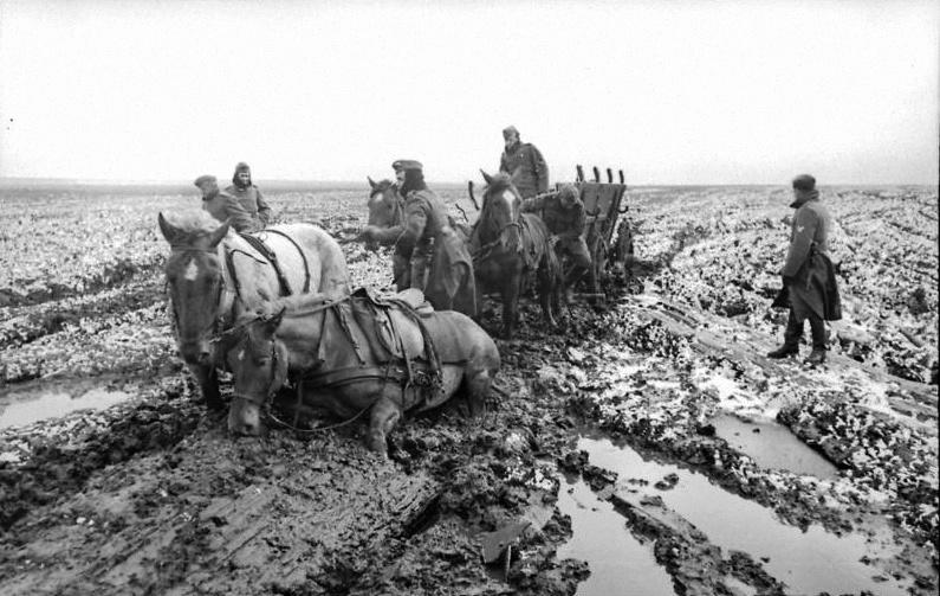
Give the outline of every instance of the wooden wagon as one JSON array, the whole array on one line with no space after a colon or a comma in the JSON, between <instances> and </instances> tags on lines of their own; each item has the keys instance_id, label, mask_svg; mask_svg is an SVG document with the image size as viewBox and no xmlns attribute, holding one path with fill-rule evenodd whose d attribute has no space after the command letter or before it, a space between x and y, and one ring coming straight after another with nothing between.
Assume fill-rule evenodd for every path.
<instances>
[{"instance_id":1,"label":"wooden wagon","mask_svg":"<svg viewBox=\"0 0 941 597\"><path fill-rule=\"evenodd\" d=\"M618 182L614 182L613 172L611 168L606 169L607 181L602 183L601 174L598 167L593 167L593 180L586 180L581 165L578 165L575 183L586 211L586 241L592 260L592 266L586 277L591 298L603 298L602 280L612 273L612 266L619 265L626 276L633 254L633 243L630 222L625 218L618 224L619 216L627 212L625 180L623 170L618 170Z\"/></svg>"}]
</instances>

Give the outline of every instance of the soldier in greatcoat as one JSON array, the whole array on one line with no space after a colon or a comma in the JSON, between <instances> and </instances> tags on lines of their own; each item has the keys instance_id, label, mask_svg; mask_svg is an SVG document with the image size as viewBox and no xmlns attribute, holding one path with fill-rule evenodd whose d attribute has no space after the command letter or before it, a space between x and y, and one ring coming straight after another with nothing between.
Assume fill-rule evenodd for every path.
<instances>
[{"instance_id":1,"label":"soldier in greatcoat","mask_svg":"<svg viewBox=\"0 0 941 597\"><path fill-rule=\"evenodd\" d=\"M436 310L456 310L473 317L477 314L476 296L471 257L463 240L451 227L446 208L440 198L425 184L421 162L413 160L398 160L393 163L400 194L405 198L404 224L383 229L372 225L365 227L361 235L364 240L384 243L395 242L393 253L393 274L397 289L416 288L422 290L428 300ZM464 275L460 275L458 265L463 265Z\"/></svg>"},{"instance_id":2,"label":"soldier in greatcoat","mask_svg":"<svg viewBox=\"0 0 941 597\"><path fill-rule=\"evenodd\" d=\"M816 365L825 363L828 335L824 321L841 320L841 306L833 264L829 256L828 236L832 223L831 215L820 200L813 175L803 174L792 180L794 200L790 206L796 209L793 219L789 250L785 264L781 271L784 287L781 294L775 301L774 306L790 306L783 346L767 354L771 358L784 358L796 354L803 335L804 321L809 319L812 339L812 352L804 362Z\"/></svg>"},{"instance_id":3,"label":"soldier in greatcoat","mask_svg":"<svg viewBox=\"0 0 941 597\"><path fill-rule=\"evenodd\" d=\"M262 228L270 223L271 209L264 199L262 193L252 181L251 170L248 164L240 161L236 166L232 179L233 184L226 187L225 192L235 197L251 217L261 222Z\"/></svg>"},{"instance_id":4,"label":"soldier in greatcoat","mask_svg":"<svg viewBox=\"0 0 941 597\"><path fill-rule=\"evenodd\" d=\"M541 153L533 144L520 142L519 131L512 125L503 130L505 148L501 156L499 171L509 174L522 197L526 199L547 191L549 175L546 163Z\"/></svg>"},{"instance_id":5,"label":"soldier in greatcoat","mask_svg":"<svg viewBox=\"0 0 941 597\"><path fill-rule=\"evenodd\" d=\"M252 216L241 204L237 198L223 191L220 191L216 177L211 175L203 175L194 180L194 185L199 188L202 193L202 208L216 219L222 222L229 221L230 225L238 232L248 233L257 231L264 227L261 221L257 216Z\"/></svg>"},{"instance_id":6,"label":"soldier in greatcoat","mask_svg":"<svg viewBox=\"0 0 941 597\"><path fill-rule=\"evenodd\" d=\"M564 283L569 301L572 288L591 268L591 257L585 238L586 218L585 207L574 184L563 184L558 193L546 194L524 200L521 207L522 211L535 212L541 217L552 234L556 253L565 260L566 265Z\"/></svg>"}]
</instances>

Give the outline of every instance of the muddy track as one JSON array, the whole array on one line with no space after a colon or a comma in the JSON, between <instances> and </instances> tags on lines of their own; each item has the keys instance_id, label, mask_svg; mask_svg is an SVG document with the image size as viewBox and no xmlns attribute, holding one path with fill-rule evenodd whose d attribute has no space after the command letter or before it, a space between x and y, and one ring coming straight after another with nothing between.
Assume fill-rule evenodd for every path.
<instances>
[{"instance_id":1,"label":"muddy track","mask_svg":"<svg viewBox=\"0 0 941 597\"><path fill-rule=\"evenodd\" d=\"M407 421L393 433L394 448L388 461L364 450L360 425L305 437L275 430L263 438L231 438L219 413L209 413L193 401L193 387L179 376L153 379L133 406L120 408L101 425L67 437L30 440L28 459L0 467L4 532L0 540L0 584L3 593L404 594L571 594L591 572L584 561L558 558L558 549L571 535L571 520L557 509L561 470L582 476L600 499L613 503L631 534L647 542L678 593L781 593L784 586L758 554L726 550L662 500L669 486L632 489L617 474L595 465L576 446L584 424L595 426L643 451L645 455L701 472L712 482L775 511L783 522L803 529L812 524L843 532L868 528L870 519L887 513L882 507L827 504L792 475L786 489L702 423L716 399L702 394L665 420L612 416L629 395L599 400L597 390L572 386L569 370L577 363L606 361L606 354L572 357L604 342L618 342L646 360L663 363L682 386L691 380L690 350L722 362L727 352L712 353L708 339L681 327L695 316L665 309L661 316L600 316L579 305L567 330L548 337L541 332L536 305L527 305L519 339L498 343L505 366L484 418L469 422L447 409ZM873 572L890 568L916 593L937 590L937 556L918 548L932 527L916 527L914 532L894 530L905 554ZM900 510L915 510L927 497L917 490L902 493ZM493 313L484 324L497 328ZM846 468L856 461L835 459Z\"/></svg>"}]
</instances>

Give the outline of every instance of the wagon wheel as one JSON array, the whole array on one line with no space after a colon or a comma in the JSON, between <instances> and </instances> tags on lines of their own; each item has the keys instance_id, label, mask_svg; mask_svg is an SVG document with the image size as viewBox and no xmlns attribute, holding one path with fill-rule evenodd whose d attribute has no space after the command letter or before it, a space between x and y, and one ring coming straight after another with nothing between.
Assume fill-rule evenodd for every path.
<instances>
[{"instance_id":1,"label":"wagon wheel","mask_svg":"<svg viewBox=\"0 0 941 597\"><path fill-rule=\"evenodd\" d=\"M600 235L595 242L591 252L592 258L592 263L588 275L589 288L592 294L597 295L602 295L602 290L601 283L607 267L608 261L608 247Z\"/></svg>"},{"instance_id":2,"label":"wagon wheel","mask_svg":"<svg viewBox=\"0 0 941 597\"><path fill-rule=\"evenodd\" d=\"M630 280L633 274L634 254L634 235L632 223L629 219L624 219L618 227L615 245L615 261L621 264L623 268L624 281Z\"/></svg>"}]
</instances>

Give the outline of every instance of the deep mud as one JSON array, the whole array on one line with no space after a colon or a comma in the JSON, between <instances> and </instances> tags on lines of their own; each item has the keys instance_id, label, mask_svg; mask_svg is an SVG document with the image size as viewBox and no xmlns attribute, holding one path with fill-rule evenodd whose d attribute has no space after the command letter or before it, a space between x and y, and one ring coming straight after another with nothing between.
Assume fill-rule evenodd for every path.
<instances>
[{"instance_id":1,"label":"deep mud","mask_svg":"<svg viewBox=\"0 0 941 597\"><path fill-rule=\"evenodd\" d=\"M498 342L504 366L483 418L469 421L448 408L404 421L394 432L387 460L364 449L362 423L308 435L275 428L263 438L234 438L225 431L224 413L207 412L195 399L195 388L172 352L159 279L122 278L120 298L88 298L78 304L27 300L14 315L40 326L7 347L73 342L75 326L91 326L123 343L125 318L145 328L146 351L128 343L119 367L57 372L25 383L9 377L0 399L51 383L102 388L127 394L127 402L0 431L0 592L7 594L85 593L316 594L570 594L595 591L627 594L938 593L937 387L898 380L837 355L825 371L760 358L774 339L721 319L732 303L717 310L682 308L650 290L649 281L698 241L695 231L679 232L659 259L634 264L635 279L611 281L607 309L576 303L563 330L545 333L536 304L526 303L518 339ZM754 455L795 441L822 461L809 470ZM772 444L736 442L716 419L737 416L739 433L770 427L791 435ZM380 258L346 244L354 276L382 264ZM342 216L322 217L337 235L357 220ZM854 398L872 384L882 387L881 404ZM499 312L484 315L488 329L498 328ZM790 561L788 553L804 550L815 557ZM46 325L59 312L72 320ZM842 575L826 574L827 565L841 567Z\"/></svg>"}]
</instances>

